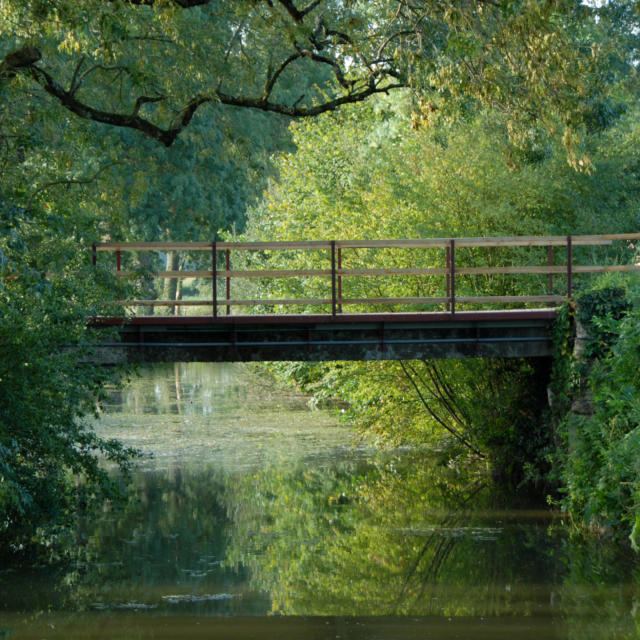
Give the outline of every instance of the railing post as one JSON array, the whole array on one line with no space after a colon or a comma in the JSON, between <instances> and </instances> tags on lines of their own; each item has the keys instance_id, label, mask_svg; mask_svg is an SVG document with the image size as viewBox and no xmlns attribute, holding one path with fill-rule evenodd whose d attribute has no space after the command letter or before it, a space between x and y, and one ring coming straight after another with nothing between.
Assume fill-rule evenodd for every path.
<instances>
[{"instance_id":1,"label":"railing post","mask_svg":"<svg viewBox=\"0 0 640 640\"><path fill-rule=\"evenodd\" d=\"M550 267L553 266L553 245L548 245L548 264ZM553 295L553 274L549 272L549 279L548 277L549 287L549 295Z\"/></svg>"},{"instance_id":2,"label":"railing post","mask_svg":"<svg viewBox=\"0 0 640 640\"><path fill-rule=\"evenodd\" d=\"M333 239L330 244L331 244L331 278L332 300L332 315L335 316L337 312L336 284L336 243Z\"/></svg>"},{"instance_id":3,"label":"railing post","mask_svg":"<svg viewBox=\"0 0 640 640\"><path fill-rule=\"evenodd\" d=\"M567 295L570 300L572 297L572 236L568 234L567 239Z\"/></svg>"},{"instance_id":4,"label":"railing post","mask_svg":"<svg viewBox=\"0 0 640 640\"><path fill-rule=\"evenodd\" d=\"M95 266L96 266L97 262L97 250L96 245L97 244L93 243L91 249L92 247L92 265Z\"/></svg>"},{"instance_id":5,"label":"railing post","mask_svg":"<svg viewBox=\"0 0 640 640\"><path fill-rule=\"evenodd\" d=\"M212 244L212 295L213 313L213 317L216 318L217 316L217 248L215 240Z\"/></svg>"},{"instance_id":6,"label":"railing post","mask_svg":"<svg viewBox=\"0 0 640 640\"><path fill-rule=\"evenodd\" d=\"M449 270L450 286L450 310L452 315L456 314L455 313L455 240L451 238L450 243Z\"/></svg>"},{"instance_id":7,"label":"railing post","mask_svg":"<svg viewBox=\"0 0 640 640\"><path fill-rule=\"evenodd\" d=\"M337 279L338 291L337 293L338 301L337 309L338 313L342 313L342 276L338 275ZM338 246L337 253L338 269L341 270L342 268L342 248Z\"/></svg>"},{"instance_id":8,"label":"railing post","mask_svg":"<svg viewBox=\"0 0 640 640\"><path fill-rule=\"evenodd\" d=\"M225 261L226 271L229 272L230 270L230 249L227 248L226 251ZM227 275L226 280L226 301L230 300L230 282L231 280L229 275ZM230 305L227 304L226 309L226 315L230 315Z\"/></svg>"},{"instance_id":9,"label":"railing post","mask_svg":"<svg viewBox=\"0 0 640 640\"><path fill-rule=\"evenodd\" d=\"M450 281L451 258L451 251L449 244L446 248L446 254L445 259L447 272L446 275L446 296L448 300L450 297L450 285L451 279ZM448 301L446 304L446 311L450 311L450 304Z\"/></svg>"}]
</instances>

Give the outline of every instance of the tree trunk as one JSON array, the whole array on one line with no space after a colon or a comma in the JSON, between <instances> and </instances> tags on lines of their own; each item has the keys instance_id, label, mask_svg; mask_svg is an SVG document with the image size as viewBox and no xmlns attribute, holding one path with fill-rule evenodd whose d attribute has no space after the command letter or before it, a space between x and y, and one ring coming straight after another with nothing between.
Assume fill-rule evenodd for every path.
<instances>
[{"instance_id":1,"label":"tree trunk","mask_svg":"<svg viewBox=\"0 0 640 640\"><path fill-rule=\"evenodd\" d=\"M179 300L180 298L181 288L179 278L169 278L165 280L164 293L163 298L166 300ZM166 271L176 271L180 270L180 263L178 253L175 251L168 251L166 259ZM169 312L170 315L179 315L179 306L171 306Z\"/></svg>"}]
</instances>

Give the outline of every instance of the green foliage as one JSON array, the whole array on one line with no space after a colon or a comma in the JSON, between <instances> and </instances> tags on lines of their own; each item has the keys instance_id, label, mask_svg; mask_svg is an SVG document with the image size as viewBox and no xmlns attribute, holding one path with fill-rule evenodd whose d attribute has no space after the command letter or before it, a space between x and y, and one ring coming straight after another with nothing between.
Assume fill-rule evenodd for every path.
<instances>
[{"instance_id":1,"label":"green foliage","mask_svg":"<svg viewBox=\"0 0 640 640\"><path fill-rule=\"evenodd\" d=\"M211 105L208 120L194 121L188 132L168 150L125 129L111 129L103 124L82 122L42 92L25 98L27 77L6 76L0 71L2 133L0 139L0 311L2 326L0 353L2 425L0 463L0 534L3 552L47 542L70 529L76 515L118 494L118 483L101 467L105 459L125 469L131 453L114 441L102 441L93 435L86 418L92 416L102 397L105 382L116 380L117 373L91 367L84 360L95 339L86 329L87 318L103 313L122 314L122 308L101 306L104 301L122 298L122 289L107 273L108 264L92 270L88 248L94 242L108 240L215 239L220 228L242 228L245 206L260 193L270 169L269 154L288 145L284 121L258 113L242 116ZM88 43L105 68L83 66L89 59L79 56L76 79L98 80L93 87L77 87L81 99L100 101L107 110L127 93L126 81L141 87L152 53L143 43L152 43L162 28L146 21L126 25L126 8L115 2L94 16L95 5L46 3L2 5L0 57L29 40L39 45L48 71L67 69L74 51ZM121 64L137 67L130 76L123 70L122 85L115 90L112 64L125 37L139 44ZM153 265L127 256L124 268L142 273ZM101 25L92 35L87 33L85 18L91 14ZM157 295L150 283L144 282L143 298ZM174 52L163 60L169 67L178 63Z\"/></svg>"},{"instance_id":2,"label":"green foliage","mask_svg":"<svg viewBox=\"0 0 640 640\"><path fill-rule=\"evenodd\" d=\"M3 464L18 462L3 475L14 489L3 491L13 530L63 519L84 486L94 486L96 496L111 492L92 455L97 450L125 464L116 446L93 440L79 420L99 397L105 374L87 370L75 349L91 342L84 321L114 289L104 274L87 271L79 251L98 239L214 239L221 230L242 229L245 207L261 192L266 174L280 174L252 215L247 234L249 239L349 238L556 233L625 230L638 227L638 115L621 104L634 88L613 83L635 77L636 17L623 2L595 8L575 1L544 2L515 0L494 4L427 3L418 20L410 3L312 2L304 13L291 2L191 3L167 2L10 1L0 4L1 178L2 222L0 269L16 278L3 281L3 384L12 384L5 409L14 421L22 412L33 429L43 429L43 467L13 443L15 433L31 433L14 425L2 446ZM295 367L300 384L347 398L374 430L394 438L423 439L445 415L456 422L464 441L479 452L498 451L501 461L525 442L531 404L538 403L540 389L517 397L513 388L526 386L533 373L519 363L498 363L492 373L508 413L497 412L496 391L473 365L453 366L442 379L456 391L459 407L449 407L434 382L418 383L430 412L400 365L385 363L374 366ZM400 93L291 127L297 151L280 156L274 173L268 155L290 146L283 122L258 113L246 118L225 107L253 108L307 116L392 85L411 85L419 94ZM345 295L442 295L445 280L412 278L401 283L380 279L345 280ZM459 283L459 290L503 294L540 291L543 280L471 277ZM442 266L445 256L399 253L388 266ZM49 513L44 503L23 519L41 483L61 497L60 510ZM384 252L364 251L345 257L353 268L385 262ZM461 267L487 263L487 254L470 250L457 255ZM572 172L556 151L565 145L575 166L597 168L592 174ZM298 267L315 262L289 254L279 266ZM506 250L501 260L505 266L521 260L521 252ZM323 283L310 279L307 292L324 296ZM71 489L70 476L80 471L88 484ZM29 378L35 390L19 397ZM43 407L51 406L51 429ZM252 284L269 293L270 283ZM361 386L363 374L375 382ZM393 434L383 418L398 426ZM172 147L158 149L151 139ZM476 118L478 104L487 109Z\"/></svg>"},{"instance_id":3,"label":"green foliage","mask_svg":"<svg viewBox=\"0 0 640 640\"><path fill-rule=\"evenodd\" d=\"M553 351L553 361L549 385L551 417L555 426L566 414L570 408L570 393L575 382L575 364L571 356L574 342L574 324L573 319L574 309L566 303L559 308L557 317L552 329ZM560 449L567 444L556 439L556 448Z\"/></svg>"},{"instance_id":4,"label":"green foliage","mask_svg":"<svg viewBox=\"0 0 640 640\"><path fill-rule=\"evenodd\" d=\"M619 288L605 288L584 293L578 300L579 318L589 327L589 341L579 360L564 366L573 367L573 374L565 379L564 393L583 396L586 391L593 407L592 412L568 413L561 424L559 434L564 440L564 447L559 460L564 496L562 504L578 520L618 536L630 534L631 543L637 548L637 518L640 493L640 389L637 372L640 365L640 310L637 303L637 291L631 293ZM571 362L566 353L563 360Z\"/></svg>"},{"instance_id":5,"label":"green foliage","mask_svg":"<svg viewBox=\"0 0 640 640\"><path fill-rule=\"evenodd\" d=\"M290 148L285 119L257 112L241 113L214 105L209 107L209 118L195 120L186 132L169 149L126 128L110 128L101 123L81 121L43 94L32 95L28 101L23 98L24 85L15 78L0 80L3 99L0 103L0 116L5 124L0 135L0 180L11 193L10 202L23 208L57 213L41 223L51 231L65 232L57 216L62 210L67 218L75 217L78 227L92 230L92 240L162 240L215 239L221 229L243 229L245 208L259 196L273 170L269 157L274 151ZM143 256L126 256L124 268L141 271L160 266L167 256L147 254ZM68 63L67 55L54 49L49 52L52 65ZM149 298L161 296L154 283L147 282L142 297ZM93 78L102 71L95 69L85 77ZM108 88L106 93L115 99L116 92Z\"/></svg>"},{"instance_id":6,"label":"green foliage","mask_svg":"<svg viewBox=\"0 0 640 640\"><path fill-rule=\"evenodd\" d=\"M537 159L516 157L498 115L490 113L460 124L413 131L408 97L397 94L393 98L377 100L292 127L297 152L280 156L278 163L279 180L271 183L262 203L251 211L245 237L252 240L431 237L612 232L635 228L640 194L636 177L630 174L637 161L635 142L638 130L636 117L588 139L597 173L574 173L556 153ZM521 362L496 360L487 362L405 363L389 362L275 365L282 378L292 376L298 386L314 394L318 402L333 395L346 401L362 431L386 442L430 443L457 456L464 448L490 458L497 472L515 481L544 484L553 447L559 443L545 422L547 363L535 367ZM444 278L342 278L343 297L445 295ZM443 267L444 255L432 252L343 251L342 260L345 267ZM529 276L518 278L460 277L455 290L494 295L546 293L547 279ZM537 249L518 251L506 249L499 255L469 250L456 252L457 265L468 266L546 263L546 254ZM326 268L326 256L290 255L275 259L262 255L257 261L282 268ZM626 246L599 253L577 247L578 257L603 263L628 262L631 254ZM317 280L307 283L315 295L326 298L328 285ZM260 296L271 293L271 282L257 283ZM363 305L349 305L344 311L362 311ZM304 297L291 284L290 297ZM417 310L395 304L394 310ZM568 333L567 319L558 330ZM555 278L556 292L565 285ZM390 310L382 305L366 309ZM280 297L284 283L277 282Z\"/></svg>"},{"instance_id":7,"label":"green foliage","mask_svg":"<svg viewBox=\"0 0 640 640\"><path fill-rule=\"evenodd\" d=\"M56 100L76 116L99 121L106 125L132 128L168 146L200 114L210 117L210 105L278 112L293 116L310 116L399 87L411 86L416 92L416 118L426 120L474 112L478 105L507 112L512 141L526 149L533 128L548 137L559 121L572 164L585 168L591 164L581 145L584 131L603 128L616 118L620 111L612 87L620 76L633 77L637 17L623 2L594 6L573 0L506 0L502 3L462 4L451 1L412 3L321 0L305 5L285 0L232 3L214 0L191 2L154 0L95 4L89 1L13 0L3 3L0 12L1 57L0 81L17 86L22 96L47 93L49 102Z\"/></svg>"},{"instance_id":8,"label":"green foliage","mask_svg":"<svg viewBox=\"0 0 640 640\"><path fill-rule=\"evenodd\" d=\"M278 182L272 182L262 204L252 210L247 237L289 239L304 237L325 238L355 238L434 237L552 233L588 233L601 228L605 219L620 229L635 228L638 197L637 170L637 120L635 116L614 129L589 140L597 175L575 174L561 158L551 157L539 162L513 162L510 144L503 131L504 120L491 112L480 118L444 127L412 132L409 96L396 94L394 98L380 99L362 106L346 108L338 115L325 116L316 122L300 122L292 127L296 152L278 158Z\"/></svg>"},{"instance_id":9,"label":"green foliage","mask_svg":"<svg viewBox=\"0 0 640 640\"><path fill-rule=\"evenodd\" d=\"M95 414L103 395L103 385L117 376L116 372L90 364L87 359L97 338L87 328L88 319L104 310L103 302L118 295L118 288L111 278L93 268L79 236L85 231L62 213L52 212L33 213L2 202L0 206L0 370L0 547L4 556L44 547L56 551L56 539L70 531L78 512L86 512L119 495L119 483L101 466L100 457L125 470L133 453L119 442L100 439L93 432L85 417ZM53 234L47 227L53 223L58 225Z\"/></svg>"},{"instance_id":10,"label":"green foliage","mask_svg":"<svg viewBox=\"0 0 640 640\"><path fill-rule=\"evenodd\" d=\"M362 435L387 445L428 445L444 459L462 459L467 453L490 460L495 475L514 486L523 481L543 484L552 434L545 422L546 414L539 409L546 401L547 362L543 361L537 365L518 360L485 360L386 362L341 362L311 366L300 363L276 368L277 373L285 382L294 379L297 386L313 394L315 403L337 396L346 402L348 409L346 416L354 422Z\"/></svg>"},{"instance_id":11,"label":"green foliage","mask_svg":"<svg viewBox=\"0 0 640 640\"><path fill-rule=\"evenodd\" d=\"M514 634L524 615L533 625L541 609L541 626L547 630L549 594L555 593L554 611L571 629L568 638L632 637L635 590L619 587L637 583L639 566L612 544L575 534L557 514L512 509L512 503L498 501L484 464L444 465L423 449L379 454L345 452L315 455L285 465L270 459L266 466L251 467L229 460L234 471L224 472L218 464L192 464L137 473L131 488L131 500L119 511L106 510L100 518L83 523L71 564L27 573L15 572L0 574L0 601L8 613L46 610L54 615L37 619L41 627L65 617L64 630L69 635L68 611L83 611L81 624L100 623L106 614L117 623L121 616L124 636L149 633L149 625L168 616L235 616L260 615L335 616L428 615L451 631L451 617L468 628L469 616L491 617L504 630L505 619L514 617ZM15 634L37 627L23 613L15 615ZM134 631L128 609L151 613L135 616Z\"/></svg>"},{"instance_id":12,"label":"green foliage","mask_svg":"<svg viewBox=\"0 0 640 640\"><path fill-rule=\"evenodd\" d=\"M466 523L463 511L472 498L477 505L487 498L486 487L477 478L478 469L451 469L432 460L424 464L424 453L409 459L391 455L371 463L352 461L333 469L315 469L265 470L228 485L226 500L229 505L243 505L233 509L233 527L225 563L230 567L247 567L254 587L271 594L273 614L298 615L424 615L435 612L432 607L448 607L446 615L476 615L475 607L493 606L486 601L461 603L455 586L462 575L469 580L464 529ZM447 601L434 603L426 586L436 589L439 579L446 583ZM451 537L437 535L440 528L452 533ZM459 545L450 544L455 537Z\"/></svg>"},{"instance_id":13,"label":"green foliage","mask_svg":"<svg viewBox=\"0 0 640 640\"><path fill-rule=\"evenodd\" d=\"M484 7L468 16L459 6L445 10L445 25L435 38L431 33L430 46L442 49L443 56L434 58L407 53L412 64L413 84L422 90L416 111L416 126L459 118L481 105L507 114L510 141L522 156L540 160L546 156L548 143L558 131L564 131L563 140L571 166L588 170L592 163L585 140L588 134L609 127L624 112L625 104L612 89L618 79L635 76L633 61L635 47L631 11L616 12L617 3L604 3L598 6L573 1L547 2L512 0L488 10Z\"/></svg>"},{"instance_id":14,"label":"green foliage","mask_svg":"<svg viewBox=\"0 0 640 640\"><path fill-rule=\"evenodd\" d=\"M627 613L633 608L633 594L619 590L620 579L633 581L637 575L627 557L598 540L570 537L562 519L538 521L532 511L512 516L495 501L496 491L487 478L485 464L443 465L423 450L399 455L390 453L368 462L354 460L339 467L324 469L299 466L289 469L268 469L227 484L225 500L232 518L225 565L246 568L252 587L271 594L271 613L278 615L412 615L442 617L531 615L532 611L548 605L548 590L560 596L555 606L571 628L570 638L605 637L600 616L607 606L607 628L620 625L620 638L633 637L633 621Z\"/></svg>"},{"instance_id":15,"label":"green foliage","mask_svg":"<svg viewBox=\"0 0 640 640\"><path fill-rule=\"evenodd\" d=\"M582 292L576 299L577 319L584 325L588 335L588 341L584 351L586 360L605 357L609 353L612 342L617 333L617 324L631 307L630 303L627 297L627 291L621 287L605 287Z\"/></svg>"}]
</instances>

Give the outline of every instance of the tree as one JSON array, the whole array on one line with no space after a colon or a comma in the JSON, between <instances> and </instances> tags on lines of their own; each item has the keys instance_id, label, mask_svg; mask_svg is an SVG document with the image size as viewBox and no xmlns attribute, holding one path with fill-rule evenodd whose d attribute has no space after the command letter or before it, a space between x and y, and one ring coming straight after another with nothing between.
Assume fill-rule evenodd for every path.
<instances>
[{"instance_id":1,"label":"tree","mask_svg":"<svg viewBox=\"0 0 640 640\"><path fill-rule=\"evenodd\" d=\"M77 513L86 513L119 495L119 481L102 466L102 460L110 461L122 470L127 470L133 452L118 441L96 437L88 420L103 397L105 384L118 379L118 372L90 364L88 357L97 338L86 327L87 317L102 312L104 300L117 295L117 286L107 274L92 268L89 260L77 250L78 241L86 231L76 219L70 219L64 211L39 211L26 214L7 203L10 195L3 188L0 193L0 423L0 553L5 560L14 553L21 557L39 547L57 549L54 542L71 534ZM52 240L48 237L47 226L55 225L61 235Z\"/></svg>"},{"instance_id":2,"label":"tree","mask_svg":"<svg viewBox=\"0 0 640 640\"><path fill-rule=\"evenodd\" d=\"M316 239L420 237L621 232L638 227L638 115L633 113L606 131L595 131L585 139L585 147L593 159L593 174L573 171L555 150L561 145L556 139L522 149L514 145L504 133L504 115L493 112L459 123L412 131L410 107L398 92L391 97L379 97L292 127L297 153L281 155L277 163L279 180L273 181L263 201L250 212L245 238L252 240L290 240L306 236ZM540 409L546 406L545 372L516 361L464 361L441 363L339 363L282 365L279 374L320 397L339 396L349 403L361 427L378 438L399 442L423 443L435 438L453 443L454 455L463 446L490 459L496 470L519 481L525 474L538 481L547 469L552 432ZM445 296L445 278L342 278L344 298L427 296ZM459 277L455 289L473 295L517 295L546 293L547 281L525 275L519 279ZM443 267L445 255L394 253L394 264L379 251L342 251L344 268L391 267ZM279 298L328 297L328 282L318 282L316 292L282 291L293 284L265 280L259 293L247 297L262 297L277 285ZM289 257L276 268L327 268L321 257ZM497 257L463 250L455 254L459 266L480 266ZM503 248L499 265L522 264L522 256ZM349 305L344 312L372 310L372 306ZM629 260L627 256L611 254L600 258ZM546 255L538 252L539 265L546 263ZM395 310L417 310L396 305Z\"/></svg>"},{"instance_id":3,"label":"tree","mask_svg":"<svg viewBox=\"0 0 640 640\"><path fill-rule=\"evenodd\" d=\"M4 78L35 82L67 109L81 117L112 125L136 129L169 146L191 121L197 109L206 104L213 103L271 111L292 116L312 116L400 85L391 79L398 75L382 41L389 37L386 25L375 31L362 13L345 3L314 1L301 10L290 0L249 3L207 2L148 2L69 3L12 3L4 8L2 36L19 45L4 57L0 72ZM305 86L304 79L314 67L343 93L320 98L323 90ZM116 83L119 92L114 95L110 83Z\"/></svg>"},{"instance_id":4,"label":"tree","mask_svg":"<svg viewBox=\"0 0 640 640\"><path fill-rule=\"evenodd\" d=\"M7 536L25 533L36 522L50 522L46 506L30 499L34 488L48 478L61 507L67 523L77 495L72 476L78 470L91 480L97 497L104 484L94 454L101 450L123 464L126 457L106 443L90 438L80 419L91 410L104 380L81 377L82 363L62 346L86 342L85 318L97 312L98 295L116 297L118 290L87 270L86 246L106 236L141 234L149 237L213 233L233 222L259 188L258 179L246 190L230 188L228 176L254 176L267 162L239 157L233 147L258 135L238 136L247 109L300 118L330 114L339 107L404 87L413 87L414 125L441 112L469 113L481 105L502 109L507 115L499 122L526 153L544 153L547 140L529 125L536 116L545 116L547 130L558 123L567 128L565 146L577 150L576 133L596 119L618 70L600 53L605 12L573 0L482 0L470 3L392 0L376 3L354 0L257 0L251 3L216 0L9 0L0 4L0 170L1 276L3 410L7 416L0 430L3 472L14 484L3 495ZM338 136L332 131L332 145L319 145L338 163L323 175L320 161L300 169L308 176L312 168L329 180L330 218L296 230L319 235L336 228L337 203L344 194L354 215L354 231L391 235L428 231L420 214L428 182L412 176L404 155L396 155L397 172L374 151L353 143L359 162L372 162L373 176L350 169ZM457 207L442 207L434 228L463 231L482 221L461 217L476 181L470 180L457 195ZM24 394L25 416L34 411L27 431L12 412L29 377L12 365L14 356L41 372L56 371L56 377L36 376L41 394ZM369 180L398 219L370 217L377 213L362 186ZM547 228L535 213L559 192L552 190L526 212L527 229ZM28 457L31 434L51 435L42 439L44 468ZM386 140L389 118L366 138L386 151L398 139ZM633 20L626 14L614 23L633 52ZM286 145L280 122L262 153ZM419 155L425 148L405 138L397 148ZM221 155L201 156L222 135ZM310 205L297 198L298 214L312 218ZM436 181L442 194L453 181L441 172ZM172 148L167 154L150 150L149 140ZM212 215L210 210L227 199L228 208ZM51 283L45 275L56 267L61 275ZM12 497L19 486L27 487L19 503ZM265 232L293 232L295 223L288 230L265 226ZM204 186L212 172L218 177L214 188ZM249 126L255 130L262 126L256 115ZM322 202L319 182L313 197ZM413 206L406 214L397 203ZM318 129L308 139L322 139ZM514 189L513 179L501 193Z\"/></svg>"},{"instance_id":5,"label":"tree","mask_svg":"<svg viewBox=\"0 0 640 640\"><path fill-rule=\"evenodd\" d=\"M230 2L219 0L115 0L103 3L39 0L4 2L0 16L0 35L3 39L0 79L26 97L37 87L35 98L40 101L43 92L77 116L109 125L135 129L169 147L205 105L215 104L279 113L292 117L310 117L404 86L413 86L424 93L418 109L426 118L436 110L471 101L507 110L515 121L526 124L549 113L564 113L567 127L566 142L570 148L579 129L611 82L611 64L604 68L599 54L601 37L594 28L600 10L573 0L508 0L500 3L484 0L470 3L392 0L377 3L333 0Z\"/></svg>"}]
</instances>

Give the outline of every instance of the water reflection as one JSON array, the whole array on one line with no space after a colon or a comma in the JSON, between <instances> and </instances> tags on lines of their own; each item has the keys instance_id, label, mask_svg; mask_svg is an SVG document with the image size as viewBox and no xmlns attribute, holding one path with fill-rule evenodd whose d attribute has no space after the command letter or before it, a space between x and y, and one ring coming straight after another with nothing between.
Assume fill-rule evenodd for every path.
<instances>
[{"instance_id":1,"label":"water reflection","mask_svg":"<svg viewBox=\"0 0 640 640\"><path fill-rule=\"evenodd\" d=\"M350 450L354 444L353 434L348 426L340 425L335 411L310 411L306 398L296 393L275 392L273 381L266 375L259 376L251 369L237 365L225 364L192 363L148 367L124 389L113 391L102 418L96 426L98 433L119 439L142 450L145 455L140 468L194 468L200 465L211 465L231 471L246 470L267 465L283 465L292 464L308 455L313 456L316 464L338 452Z\"/></svg>"},{"instance_id":2,"label":"water reflection","mask_svg":"<svg viewBox=\"0 0 640 640\"><path fill-rule=\"evenodd\" d=\"M599 617L603 607L596 594L609 594L608 604L627 620L628 630L636 630L631 613L638 595L638 566L605 545L571 544L569 526L561 519L545 512L509 512L492 510L491 488L471 470L461 471L439 466L423 455L406 455L377 463L355 473L327 475L303 468L287 474L264 472L233 488L244 497L245 507L233 520L233 537L227 553L228 562L250 568L250 577L272 597L272 613L307 615L393 615L463 617L515 616L562 619ZM348 497L342 505L331 498L338 494Z\"/></svg>"},{"instance_id":3,"label":"water reflection","mask_svg":"<svg viewBox=\"0 0 640 640\"><path fill-rule=\"evenodd\" d=\"M430 453L410 450L381 453L353 447L350 429L338 424L334 413L309 413L303 398L270 394L232 366L154 369L123 392L115 393L99 427L153 453L133 479L131 501L120 511L106 509L100 521L80 523L73 562L58 568L0 572L0 636L11 627L13 638L60 638L85 637L108 638L219 637L346 638L640 638L640 570L635 558L603 541L579 539L566 521L549 511L513 511L498 503L483 468L444 464ZM161 413L157 408L156 393L166 405Z\"/></svg>"}]
</instances>

